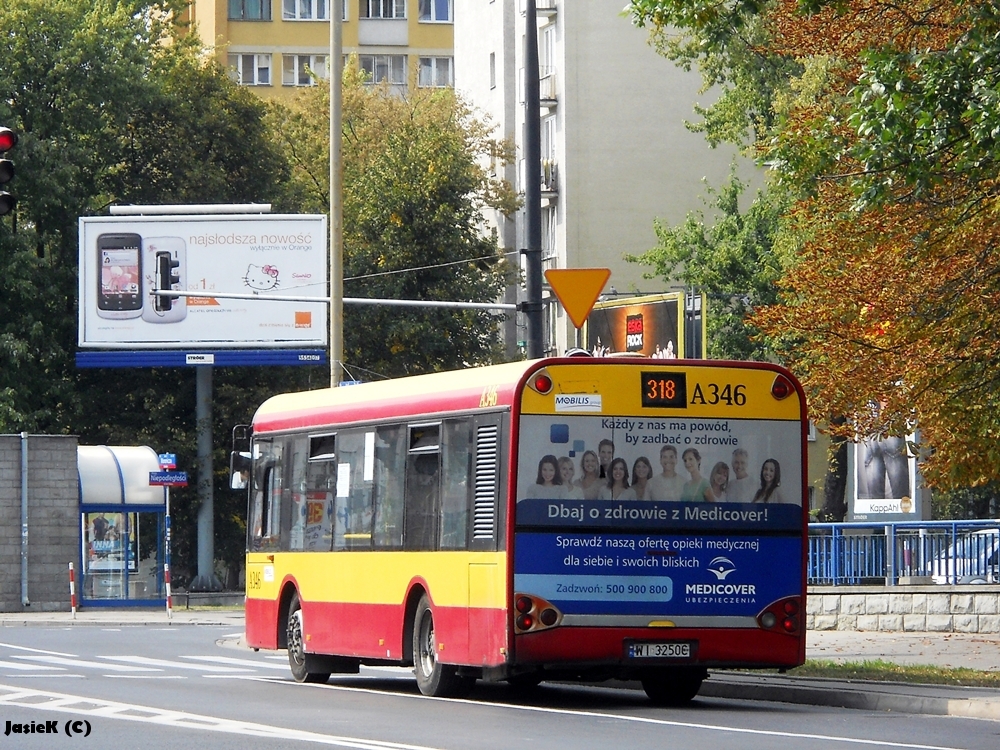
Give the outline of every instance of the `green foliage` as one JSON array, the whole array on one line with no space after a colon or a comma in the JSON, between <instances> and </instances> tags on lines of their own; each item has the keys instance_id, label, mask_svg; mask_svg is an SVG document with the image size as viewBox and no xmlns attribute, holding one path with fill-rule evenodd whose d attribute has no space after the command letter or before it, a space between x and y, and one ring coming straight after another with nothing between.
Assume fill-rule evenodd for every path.
<instances>
[{"instance_id":1,"label":"green foliage","mask_svg":"<svg viewBox=\"0 0 1000 750\"><path fill-rule=\"evenodd\" d=\"M703 79L703 91L711 90L719 95L713 104L694 108L703 121L688 127L697 132L703 132L711 145L727 142L753 149L755 143L768 135L775 122L774 100L790 79L801 71L801 63L792 57L776 54L769 50L770 33L762 21L765 10L774 3L769 0L730 0L721 3L711 0L631 0L626 9L637 26L651 28L651 42L659 52L685 69L699 68Z\"/></svg>"},{"instance_id":2,"label":"green foliage","mask_svg":"<svg viewBox=\"0 0 1000 750\"><path fill-rule=\"evenodd\" d=\"M656 221L657 247L639 256L628 256L630 261L653 266L654 271L645 276L678 281L706 292L709 300L708 332L709 356L713 358L744 360L765 360L771 357L769 345L746 319L755 307L774 303L778 297L774 281L781 275L781 265L774 248L774 239L778 232L783 203L775 199L776 193L759 193L745 213L740 211L739 199L747 187L732 171L728 182L720 189L708 188L715 220L713 226L707 226L704 211L691 212L681 225L672 228Z\"/></svg>"},{"instance_id":3,"label":"green foliage","mask_svg":"<svg viewBox=\"0 0 1000 750\"><path fill-rule=\"evenodd\" d=\"M450 90L417 90L404 99L386 88L365 85L360 74L345 71L343 97L344 243L345 297L486 302L498 299L511 271L499 255L495 240L482 235L480 209L487 204L511 212L517 205L510 187L489 177L479 160L510 158L507 148L490 137L487 125L473 118L467 106ZM484 311L385 308L348 304L344 310L345 362L387 377L496 362L501 357L496 314ZM328 151L322 145L329 130L329 101L326 86L305 90L289 109L275 108L275 131L282 134L293 165L292 191L315 210L324 210L328 197Z\"/></svg>"},{"instance_id":4,"label":"green foliage","mask_svg":"<svg viewBox=\"0 0 1000 750\"><path fill-rule=\"evenodd\" d=\"M181 467L197 473L194 415L194 371L181 369L81 370L75 369L78 217L100 212L111 203L203 203L267 201L289 175L288 163L265 132L264 104L232 83L221 68L202 59L194 38L186 36L156 9L177 10L183 3L64 0L6 0L0 6L0 39L5 40L0 74L0 122L18 130L21 139L13 155L18 171L12 188L20 200L15 214L0 221L0 432L76 433L82 444L144 444L177 453ZM214 457L217 552L230 566L239 566L243 553L245 501L224 487L228 436L234 423L248 421L257 405L275 391L307 386L315 369L314 386L327 382L320 368L270 368L265 370L217 370L214 431L219 438ZM194 487L173 492L176 580L182 585L195 558L196 498Z\"/></svg>"}]
</instances>

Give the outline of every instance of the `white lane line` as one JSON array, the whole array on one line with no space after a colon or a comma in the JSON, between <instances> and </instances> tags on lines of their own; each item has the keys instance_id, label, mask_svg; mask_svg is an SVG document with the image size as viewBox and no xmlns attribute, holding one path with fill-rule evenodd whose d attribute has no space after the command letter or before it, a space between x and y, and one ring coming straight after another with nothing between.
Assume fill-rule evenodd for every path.
<instances>
[{"instance_id":1,"label":"white lane line","mask_svg":"<svg viewBox=\"0 0 1000 750\"><path fill-rule=\"evenodd\" d=\"M189 678L185 675L103 675L107 677L113 677L116 679L150 680L157 680L178 679L183 680Z\"/></svg>"},{"instance_id":2,"label":"white lane line","mask_svg":"<svg viewBox=\"0 0 1000 750\"><path fill-rule=\"evenodd\" d=\"M24 671L64 671L64 667L48 666L31 664L27 664L0 660L0 668L5 668Z\"/></svg>"},{"instance_id":3,"label":"white lane line","mask_svg":"<svg viewBox=\"0 0 1000 750\"><path fill-rule=\"evenodd\" d=\"M68 659L54 656L28 655L15 655L13 658L57 664L73 667L89 667L114 671L117 672L138 672L163 671L150 667L137 667L78 659Z\"/></svg>"},{"instance_id":4,"label":"white lane line","mask_svg":"<svg viewBox=\"0 0 1000 750\"><path fill-rule=\"evenodd\" d=\"M4 705L112 719L265 738L273 740L291 740L364 750L439 750L433 747L382 741L365 738L322 734L300 730L289 729L204 715L160 709L153 707L109 701L48 691L30 690L20 687L0 684L0 706Z\"/></svg>"},{"instance_id":5,"label":"white lane line","mask_svg":"<svg viewBox=\"0 0 1000 750\"><path fill-rule=\"evenodd\" d=\"M227 657L211 656L183 655L179 657L183 659L195 660L200 662L219 663L225 664L238 665L249 668L261 668L286 671L289 669L287 665L275 664L259 661Z\"/></svg>"},{"instance_id":6,"label":"white lane line","mask_svg":"<svg viewBox=\"0 0 1000 750\"><path fill-rule=\"evenodd\" d=\"M600 712L487 702L468 699L437 698L416 694L389 692L364 687L344 686L331 684L299 683L258 676L246 678L303 688L309 688L394 696L414 700L427 700L460 703L482 707L486 706L517 711L543 713L574 717L585 717L603 720L614 719L626 722L695 729L721 733L827 741L827 742L868 746L898 748L911 748L915 750L966 750L957 746L941 746L820 734L721 726Z\"/></svg>"},{"instance_id":7,"label":"white lane line","mask_svg":"<svg viewBox=\"0 0 1000 750\"><path fill-rule=\"evenodd\" d=\"M0 642L0 647L36 653L69 658L75 658L76 654L74 654L45 650Z\"/></svg>"},{"instance_id":8,"label":"white lane line","mask_svg":"<svg viewBox=\"0 0 1000 750\"><path fill-rule=\"evenodd\" d=\"M147 668L152 667L161 667L214 672L221 673L238 673L252 671L230 667L193 664L184 663L138 656L129 656L108 655L98 657L114 661L126 662L130 664L138 664L147 665Z\"/></svg>"}]
</instances>

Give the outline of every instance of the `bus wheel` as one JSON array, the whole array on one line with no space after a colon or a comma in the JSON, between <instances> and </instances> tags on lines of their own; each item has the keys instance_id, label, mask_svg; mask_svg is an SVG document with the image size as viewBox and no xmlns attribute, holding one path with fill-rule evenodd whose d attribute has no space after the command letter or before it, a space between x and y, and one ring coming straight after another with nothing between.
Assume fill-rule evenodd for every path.
<instances>
[{"instance_id":1,"label":"bus wheel","mask_svg":"<svg viewBox=\"0 0 1000 750\"><path fill-rule=\"evenodd\" d=\"M294 593L290 602L286 633L287 633L287 650L289 666L294 679L300 683L325 683L330 678L330 673L307 672L307 656L304 649L303 622L300 600L297 593Z\"/></svg>"},{"instance_id":2,"label":"bus wheel","mask_svg":"<svg viewBox=\"0 0 1000 750\"><path fill-rule=\"evenodd\" d=\"M440 663L437 657L438 652L432 613L428 596L422 595L415 614L413 630L413 655L416 680L422 694L435 697L462 697L468 694L474 686L475 679L458 673L455 667Z\"/></svg>"},{"instance_id":3,"label":"bus wheel","mask_svg":"<svg viewBox=\"0 0 1000 750\"><path fill-rule=\"evenodd\" d=\"M707 674L704 669L677 669L658 672L644 676L641 681L644 690L653 704L660 706L681 706L690 702L697 694Z\"/></svg>"}]
</instances>

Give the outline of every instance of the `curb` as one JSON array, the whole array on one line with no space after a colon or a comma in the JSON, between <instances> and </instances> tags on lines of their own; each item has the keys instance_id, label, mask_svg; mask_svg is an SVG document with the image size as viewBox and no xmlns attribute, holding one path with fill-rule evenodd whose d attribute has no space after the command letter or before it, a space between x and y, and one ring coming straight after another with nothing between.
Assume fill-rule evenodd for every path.
<instances>
[{"instance_id":1,"label":"curb","mask_svg":"<svg viewBox=\"0 0 1000 750\"><path fill-rule=\"evenodd\" d=\"M1000 720L1000 691L986 688L971 688L917 684L858 682L789 677L713 673L699 692L699 696L823 706L864 710Z\"/></svg>"}]
</instances>

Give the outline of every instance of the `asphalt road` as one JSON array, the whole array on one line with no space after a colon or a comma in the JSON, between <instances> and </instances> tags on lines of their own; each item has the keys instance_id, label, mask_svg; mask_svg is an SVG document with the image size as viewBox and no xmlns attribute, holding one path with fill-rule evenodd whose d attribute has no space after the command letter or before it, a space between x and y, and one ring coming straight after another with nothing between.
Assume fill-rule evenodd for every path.
<instances>
[{"instance_id":1,"label":"asphalt road","mask_svg":"<svg viewBox=\"0 0 1000 750\"><path fill-rule=\"evenodd\" d=\"M0 734L0 744L16 747L151 747L188 750L193 746L216 748L299 748L312 745L359 748L469 750L524 747L539 750L678 747L753 750L792 744L798 748L954 748L992 750L1000 746L1000 722L941 716L925 716L717 698L700 698L685 709L653 709L641 692L600 687L544 685L535 692L519 694L504 685L479 685L468 701L432 699L421 696L408 669L363 669L359 676L334 677L327 685L297 685L291 680L282 653L255 652L219 645L237 639L239 631L226 626L142 626L115 628L79 626L0 629L0 733L15 724L56 729L57 733Z\"/></svg>"}]
</instances>

